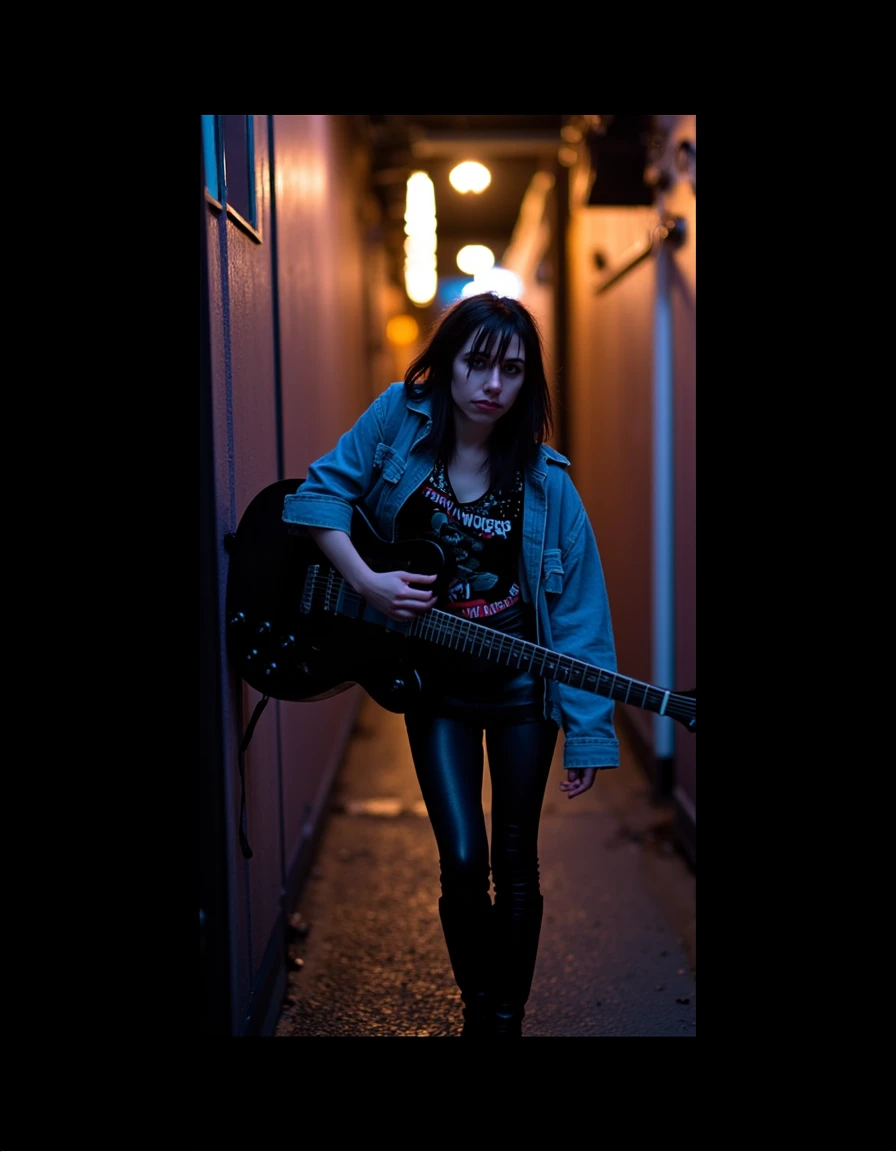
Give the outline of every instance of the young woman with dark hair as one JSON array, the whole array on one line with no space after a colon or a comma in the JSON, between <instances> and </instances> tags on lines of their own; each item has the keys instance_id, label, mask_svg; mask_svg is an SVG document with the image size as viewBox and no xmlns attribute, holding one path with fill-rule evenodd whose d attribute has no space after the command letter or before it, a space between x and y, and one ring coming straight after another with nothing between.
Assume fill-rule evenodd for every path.
<instances>
[{"instance_id":1,"label":"young woman with dark hair","mask_svg":"<svg viewBox=\"0 0 896 1152\"><path fill-rule=\"evenodd\" d=\"M593 530L567 470L570 462L545 443L552 429L551 395L545 372L541 332L533 315L518 300L485 293L458 301L444 313L404 377L381 393L333 449L310 466L300 490L285 499L283 520L308 527L316 545L366 603L388 620L406 624L435 607L503 634L501 644L520 639L614 673L616 658L606 587ZM560 727L564 733L562 790L570 800L592 788L597 770L620 764L611 700L544 676L538 671L421 644L414 654L420 689L405 714L410 750L438 849L441 887L439 911L449 957L463 1004L463 1037L520 1036L536 962L543 912L538 850L540 816ZM425 537L437 541L448 562L444 574L373 570L351 540L352 517L359 501L383 540L396 541ZM491 839L483 806L485 749L491 781Z\"/></svg>"}]
</instances>

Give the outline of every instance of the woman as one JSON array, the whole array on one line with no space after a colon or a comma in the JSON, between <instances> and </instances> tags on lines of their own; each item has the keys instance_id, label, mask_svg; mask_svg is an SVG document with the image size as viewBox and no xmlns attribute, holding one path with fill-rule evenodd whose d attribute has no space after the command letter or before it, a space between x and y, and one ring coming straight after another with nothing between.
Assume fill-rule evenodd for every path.
<instances>
[{"instance_id":1,"label":"woman","mask_svg":"<svg viewBox=\"0 0 896 1152\"><path fill-rule=\"evenodd\" d=\"M487 293L460 300L446 311L401 381L386 389L328 453L312 464L299 491L285 499L283 520L307 526L318 547L363 599L388 618L406 624L434 607L611 672L617 668L609 607L595 536L567 470L569 461L545 444L553 424L539 325L520 301ZM562 791L572 800L592 787L598 769L619 766L612 702L510 662L503 670L487 659L418 642L414 661L422 687L405 715L411 753L439 852L441 893L439 911L449 957L464 1006L463 1037L519 1036L535 968L542 918L538 849L540 813L560 727L564 732ZM359 553L350 536L354 506L361 500L374 527L388 541L435 537L448 559L447 573L376 572ZM491 851L483 808L483 734L491 779Z\"/></svg>"}]
</instances>

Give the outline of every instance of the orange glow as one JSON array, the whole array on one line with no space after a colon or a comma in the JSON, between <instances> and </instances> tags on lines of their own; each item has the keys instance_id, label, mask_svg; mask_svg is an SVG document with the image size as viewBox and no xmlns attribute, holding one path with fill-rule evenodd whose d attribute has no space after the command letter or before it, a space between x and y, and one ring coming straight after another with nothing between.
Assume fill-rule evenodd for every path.
<instances>
[{"instance_id":1,"label":"orange glow","mask_svg":"<svg viewBox=\"0 0 896 1152\"><path fill-rule=\"evenodd\" d=\"M411 315L401 314L392 317L386 324L386 336L391 344L398 347L403 347L413 344L419 335L419 325Z\"/></svg>"}]
</instances>

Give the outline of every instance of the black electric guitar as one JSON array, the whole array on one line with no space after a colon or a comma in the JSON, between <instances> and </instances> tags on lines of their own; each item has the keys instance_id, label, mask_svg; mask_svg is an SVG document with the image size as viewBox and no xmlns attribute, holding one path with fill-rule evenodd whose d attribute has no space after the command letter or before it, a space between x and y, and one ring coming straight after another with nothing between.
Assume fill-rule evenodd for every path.
<instances>
[{"instance_id":1,"label":"black electric guitar","mask_svg":"<svg viewBox=\"0 0 896 1152\"><path fill-rule=\"evenodd\" d=\"M642 709L674 718L690 731L696 732L696 690L678 694L572 658L436 608L406 623L393 621L371 607L342 577L315 544L306 529L284 523L281 519L285 496L295 492L303 481L288 478L265 487L252 501L226 543L230 558L227 592L228 647L238 673L254 690L274 699L307 702L324 699L358 684L387 711L405 712L420 691L421 678L414 664L414 653L420 643L436 645L499 665L530 670L541 676ZM355 509L350 536L359 552L374 571L401 570L423 574L438 574L437 589L451 571L444 551L434 538L388 543L380 537L360 508Z\"/></svg>"}]
</instances>

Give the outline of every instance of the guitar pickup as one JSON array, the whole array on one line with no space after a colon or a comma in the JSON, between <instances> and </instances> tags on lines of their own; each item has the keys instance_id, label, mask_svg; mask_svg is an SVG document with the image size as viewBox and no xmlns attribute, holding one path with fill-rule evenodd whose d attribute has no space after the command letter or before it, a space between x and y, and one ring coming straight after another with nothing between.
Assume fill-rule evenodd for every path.
<instances>
[{"instance_id":1,"label":"guitar pickup","mask_svg":"<svg viewBox=\"0 0 896 1152\"><path fill-rule=\"evenodd\" d=\"M300 605L300 610L303 615L309 615L312 610L312 606L314 590L314 582L319 573L319 565L309 565L306 572L302 595Z\"/></svg>"}]
</instances>

